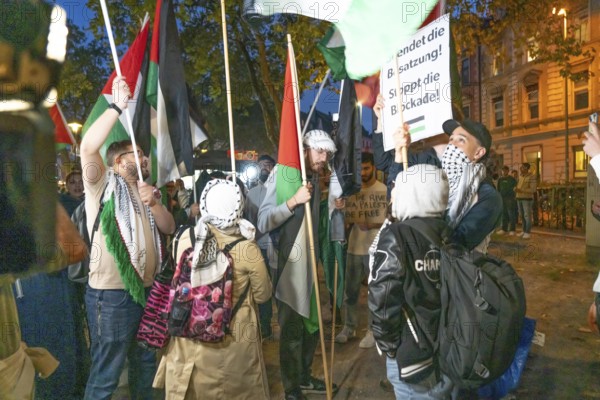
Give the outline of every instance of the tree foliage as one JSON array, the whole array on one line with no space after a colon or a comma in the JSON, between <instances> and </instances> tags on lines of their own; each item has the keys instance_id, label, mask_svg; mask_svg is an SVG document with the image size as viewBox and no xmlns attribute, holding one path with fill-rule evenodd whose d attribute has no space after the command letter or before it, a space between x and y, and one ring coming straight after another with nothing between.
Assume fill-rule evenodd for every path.
<instances>
[{"instance_id":1,"label":"tree foliage","mask_svg":"<svg viewBox=\"0 0 600 400\"><path fill-rule=\"evenodd\" d=\"M447 0L448 10L455 22L453 31L458 48L466 55L473 55L477 50L478 45L482 45L490 54L494 54L506 59L528 52L537 63L555 62L559 67L562 75L575 79L579 77L571 72L570 63L572 57L593 57L595 50L585 46L575 35L580 26L574 17L575 13L588 7L588 0L565 0L560 5L554 0ZM563 16L553 15L553 7L565 7L567 14L568 28L566 39L563 32ZM502 47L502 39L508 35L513 39L513 45L509 49Z\"/></svg>"},{"instance_id":2,"label":"tree foliage","mask_svg":"<svg viewBox=\"0 0 600 400\"><path fill-rule=\"evenodd\" d=\"M321 83L327 68L323 58L316 48L316 43L324 36L328 23L304 17L278 15L270 17L247 19L242 14L243 0L230 0L226 5L228 45L236 147L269 151L274 150L277 146L283 87L283 78L287 56L287 33L291 35L294 46L301 90ZM191 87L206 123L205 127L214 140L227 142L228 125L224 58L220 0L174 0L182 48L186 80ZM84 43L78 35L74 39L73 55L65 67L62 86L79 90L71 90L72 103L79 100L78 108L71 110L79 119L84 110L89 112L107 78L112 66L104 24L99 4L96 0L88 0L87 7L99 17L90 21L89 31L97 39ZM127 43L131 43L139 28L139 22L147 11L153 20L156 1L142 0L124 0L109 3L109 11L115 39L120 46L119 55L125 50ZM91 74L101 82L89 80L84 86L82 82ZM94 95L86 92L91 84Z\"/></svg>"}]
</instances>

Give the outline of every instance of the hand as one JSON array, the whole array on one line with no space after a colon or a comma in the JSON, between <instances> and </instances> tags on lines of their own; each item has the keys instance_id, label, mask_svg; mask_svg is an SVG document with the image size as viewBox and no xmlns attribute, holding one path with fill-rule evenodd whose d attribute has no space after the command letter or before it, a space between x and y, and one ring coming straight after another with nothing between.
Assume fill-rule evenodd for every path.
<instances>
[{"instance_id":1,"label":"hand","mask_svg":"<svg viewBox=\"0 0 600 400\"><path fill-rule=\"evenodd\" d=\"M301 186L297 191L286 203L291 211L297 206L301 204L305 204L311 200L313 188L312 184L309 181L305 186Z\"/></svg>"},{"instance_id":2,"label":"hand","mask_svg":"<svg viewBox=\"0 0 600 400\"><path fill-rule=\"evenodd\" d=\"M600 215L600 201L595 201L592 205L591 209L592 213L596 215Z\"/></svg>"},{"instance_id":3,"label":"hand","mask_svg":"<svg viewBox=\"0 0 600 400\"><path fill-rule=\"evenodd\" d=\"M590 122L589 125L589 131L584 132L585 137L582 141L584 145L583 149L586 154L591 158L599 154L600 154L600 132L597 124Z\"/></svg>"},{"instance_id":4,"label":"hand","mask_svg":"<svg viewBox=\"0 0 600 400\"><path fill-rule=\"evenodd\" d=\"M381 114L382 114L382 110L384 106L384 99L381 93L379 93L377 97L376 103L373 108L374 113L376 114L377 120L377 127L375 131L381 133L383 128Z\"/></svg>"},{"instance_id":5,"label":"hand","mask_svg":"<svg viewBox=\"0 0 600 400\"><path fill-rule=\"evenodd\" d=\"M140 198L145 205L152 207L157 204L156 198L154 196L154 187L142 181L137 181Z\"/></svg>"},{"instance_id":6,"label":"hand","mask_svg":"<svg viewBox=\"0 0 600 400\"><path fill-rule=\"evenodd\" d=\"M190 216L194 218L198 215L199 215L200 211L199 208L199 204L197 203L195 203L190 206Z\"/></svg>"},{"instance_id":7,"label":"hand","mask_svg":"<svg viewBox=\"0 0 600 400\"><path fill-rule=\"evenodd\" d=\"M338 198L334 200L334 204L336 209L343 209L345 206L345 198Z\"/></svg>"},{"instance_id":8,"label":"hand","mask_svg":"<svg viewBox=\"0 0 600 400\"><path fill-rule=\"evenodd\" d=\"M594 332L598 332L598 327L596 321L597 316L597 312L595 303L592 303L589 308L588 313L587 319L589 328Z\"/></svg>"},{"instance_id":9,"label":"hand","mask_svg":"<svg viewBox=\"0 0 600 400\"><path fill-rule=\"evenodd\" d=\"M175 188L179 190L180 189L184 189L185 187L185 185L182 179L177 179L175 182Z\"/></svg>"},{"instance_id":10,"label":"hand","mask_svg":"<svg viewBox=\"0 0 600 400\"><path fill-rule=\"evenodd\" d=\"M409 129L409 125L406 123L404 123L403 127L398 127L393 136L395 145L396 152L401 152L402 147L409 147L411 142L410 138Z\"/></svg>"},{"instance_id":11,"label":"hand","mask_svg":"<svg viewBox=\"0 0 600 400\"><path fill-rule=\"evenodd\" d=\"M113 81L112 92L113 97L113 101L121 110L125 110L128 105L128 101L131 97L131 92L129 86L126 81L124 76L120 76L122 77L117 76Z\"/></svg>"}]
</instances>

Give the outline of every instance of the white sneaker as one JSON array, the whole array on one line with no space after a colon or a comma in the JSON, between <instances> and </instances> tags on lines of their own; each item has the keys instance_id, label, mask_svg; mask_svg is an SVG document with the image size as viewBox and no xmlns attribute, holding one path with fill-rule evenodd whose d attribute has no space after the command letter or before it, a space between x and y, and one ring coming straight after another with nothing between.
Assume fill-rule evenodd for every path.
<instances>
[{"instance_id":1,"label":"white sneaker","mask_svg":"<svg viewBox=\"0 0 600 400\"><path fill-rule=\"evenodd\" d=\"M356 331L344 326L344 327L340 333L335 337L335 342L338 343L347 343L349 339L355 338L356 336Z\"/></svg>"},{"instance_id":2,"label":"white sneaker","mask_svg":"<svg viewBox=\"0 0 600 400\"><path fill-rule=\"evenodd\" d=\"M521 232L516 235L519 237L523 237L525 233L526 232Z\"/></svg>"},{"instance_id":3,"label":"white sneaker","mask_svg":"<svg viewBox=\"0 0 600 400\"><path fill-rule=\"evenodd\" d=\"M509 234L509 236L514 236L515 235L515 231L510 231Z\"/></svg>"},{"instance_id":4,"label":"white sneaker","mask_svg":"<svg viewBox=\"0 0 600 400\"><path fill-rule=\"evenodd\" d=\"M504 235L506 232L504 230L500 229L496 231L496 234L499 235Z\"/></svg>"},{"instance_id":5,"label":"white sneaker","mask_svg":"<svg viewBox=\"0 0 600 400\"><path fill-rule=\"evenodd\" d=\"M532 236L528 233L525 233L522 235L522 239L528 239Z\"/></svg>"},{"instance_id":6,"label":"white sneaker","mask_svg":"<svg viewBox=\"0 0 600 400\"><path fill-rule=\"evenodd\" d=\"M375 342L372 331L368 329L363 339L360 341L359 346L361 348L371 348L375 346Z\"/></svg>"}]
</instances>

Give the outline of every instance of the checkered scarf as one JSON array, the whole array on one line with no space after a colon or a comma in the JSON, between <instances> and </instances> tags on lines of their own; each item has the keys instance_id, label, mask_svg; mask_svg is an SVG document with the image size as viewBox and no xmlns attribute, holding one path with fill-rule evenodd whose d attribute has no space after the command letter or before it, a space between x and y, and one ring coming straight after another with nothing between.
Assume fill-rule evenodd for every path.
<instances>
[{"instance_id":1,"label":"checkered scarf","mask_svg":"<svg viewBox=\"0 0 600 400\"><path fill-rule=\"evenodd\" d=\"M442 157L442 168L448 177L449 189L448 212L447 219L451 228L455 228L470 209L476 201L476 194L479 188L480 184L486 176L485 166L480 163L475 163L471 162L465 153L454 145L449 144L446 148Z\"/></svg>"},{"instance_id":2,"label":"checkered scarf","mask_svg":"<svg viewBox=\"0 0 600 400\"><path fill-rule=\"evenodd\" d=\"M249 221L242 218L244 206L244 200L240 186L228 180L215 179L208 182L201 195L199 203L201 217L196 225L196 239L193 256L191 276L191 286L196 287L201 285L198 268L216 260L218 247L217 241L209 228L209 224L228 235L241 235L250 240L254 240L255 228Z\"/></svg>"}]
</instances>

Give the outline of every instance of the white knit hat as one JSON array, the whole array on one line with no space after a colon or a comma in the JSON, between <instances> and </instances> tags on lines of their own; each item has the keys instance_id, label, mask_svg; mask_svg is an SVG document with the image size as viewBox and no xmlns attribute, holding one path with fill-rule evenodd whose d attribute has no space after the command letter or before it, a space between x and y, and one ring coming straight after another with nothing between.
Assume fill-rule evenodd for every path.
<instances>
[{"instance_id":1,"label":"white knit hat","mask_svg":"<svg viewBox=\"0 0 600 400\"><path fill-rule=\"evenodd\" d=\"M399 220L404 220L416 217L442 217L447 207L449 189L448 180L442 169L434 165L424 164L417 164L398 174L395 181L395 186L392 192L392 216Z\"/></svg>"}]
</instances>

